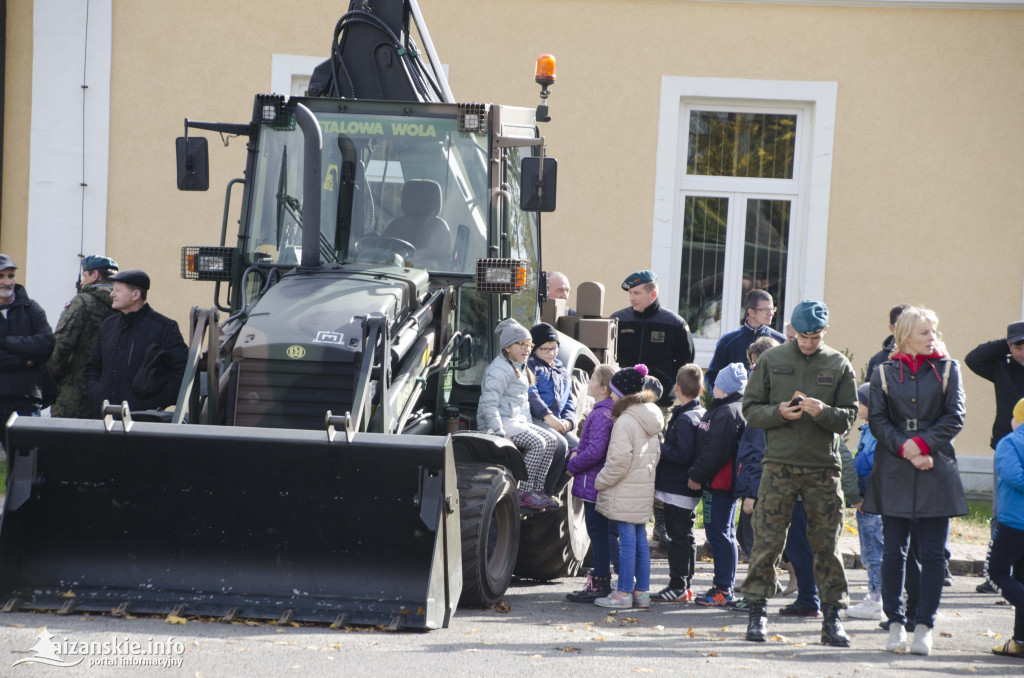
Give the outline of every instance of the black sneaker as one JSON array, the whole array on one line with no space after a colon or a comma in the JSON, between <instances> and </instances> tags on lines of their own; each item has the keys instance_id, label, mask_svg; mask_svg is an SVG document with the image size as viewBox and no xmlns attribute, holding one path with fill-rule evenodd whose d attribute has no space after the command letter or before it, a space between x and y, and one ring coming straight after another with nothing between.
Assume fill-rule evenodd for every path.
<instances>
[{"instance_id":1,"label":"black sneaker","mask_svg":"<svg viewBox=\"0 0 1024 678\"><path fill-rule=\"evenodd\" d=\"M983 582L976 587L976 592L980 593L997 594L997 595L1001 593L1000 589L994 585L991 581L986 579L987 580Z\"/></svg>"},{"instance_id":2,"label":"black sneaker","mask_svg":"<svg viewBox=\"0 0 1024 678\"><path fill-rule=\"evenodd\" d=\"M676 588L667 587L650 596L652 600L663 602L677 602L681 603L692 602L694 598L692 590L685 588Z\"/></svg>"}]
</instances>

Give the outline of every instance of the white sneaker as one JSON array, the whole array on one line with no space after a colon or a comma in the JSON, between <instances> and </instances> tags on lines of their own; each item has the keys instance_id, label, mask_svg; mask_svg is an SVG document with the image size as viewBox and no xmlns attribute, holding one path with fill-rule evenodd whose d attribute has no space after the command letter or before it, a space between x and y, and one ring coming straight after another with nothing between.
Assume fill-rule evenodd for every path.
<instances>
[{"instance_id":1,"label":"white sneaker","mask_svg":"<svg viewBox=\"0 0 1024 678\"><path fill-rule=\"evenodd\" d=\"M922 624L916 624L915 629L914 639L909 649L911 653L919 655L929 655L932 648L932 628Z\"/></svg>"},{"instance_id":2,"label":"white sneaker","mask_svg":"<svg viewBox=\"0 0 1024 678\"><path fill-rule=\"evenodd\" d=\"M890 627L890 631L888 640L886 644L886 649L892 652L906 652L906 646L907 636L906 631L903 625L893 622Z\"/></svg>"},{"instance_id":3,"label":"white sneaker","mask_svg":"<svg viewBox=\"0 0 1024 678\"><path fill-rule=\"evenodd\" d=\"M881 620L882 616L882 606L879 593L868 593L861 602L849 607L846 613L848 618L863 619Z\"/></svg>"}]
</instances>

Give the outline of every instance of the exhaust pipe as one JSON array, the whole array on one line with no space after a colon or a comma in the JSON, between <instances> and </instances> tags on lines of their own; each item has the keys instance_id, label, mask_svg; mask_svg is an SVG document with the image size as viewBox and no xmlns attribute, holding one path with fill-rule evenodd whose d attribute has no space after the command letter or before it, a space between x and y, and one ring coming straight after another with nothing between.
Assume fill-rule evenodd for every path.
<instances>
[{"instance_id":1,"label":"exhaust pipe","mask_svg":"<svg viewBox=\"0 0 1024 678\"><path fill-rule=\"evenodd\" d=\"M319 268L322 264L320 257L320 245L321 216L320 212L321 192L320 182L322 149L322 133L316 118L310 110L301 103L296 103L297 122L304 136L304 158L302 212L302 249L300 269L309 270Z\"/></svg>"}]
</instances>

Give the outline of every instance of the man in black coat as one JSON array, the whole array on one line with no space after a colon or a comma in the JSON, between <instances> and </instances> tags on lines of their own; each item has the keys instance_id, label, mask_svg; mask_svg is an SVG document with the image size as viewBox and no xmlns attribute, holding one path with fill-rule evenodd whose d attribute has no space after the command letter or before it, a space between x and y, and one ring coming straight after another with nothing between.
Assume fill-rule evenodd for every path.
<instances>
[{"instance_id":1,"label":"man in black coat","mask_svg":"<svg viewBox=\"0 0 1024 678\"><path fill-rule=\"evenodd\" d=\"M694 344L686 321L677 314L661 306L658 296L657 276L652 270L633 272L622 284L622 288L629 292L630 306L612 314L612 318L618 319L618 338L617 361L621 367L629 367L641 363L647 365L651 375L657 378L663 387L663 395L656 404L664 409L672 405L674 398L673 392L677 371L683 365L694 361Z\"/></svg>"},{"instance_id":2,"label":"man in black coat","mask_svg":"<svg viewBox=\"0 0 1024 678\"><path fill-rule=\"evenodd\" d=\"M127 401L131 410L161 409L175 404L188 355L188 351L176 322L156 312L146 301L150 282L148 275L139 270L127 270L110 277L114 287L111 292L112 308L120 312L108 318L101 324L98 337L85 371L89 400L98 418L103 399L115 404Z\"/></svg>"},{"instance_id":3,"label":"man in black coat","mask_svg":"<svg viewBox=\"0 0 1024 678\"><path fill-rule=\"evenodd\" d=\"M997 442L1011 432L1010 422L1014 405L1024 396L1024 320L1008 324L1006 339L998 339L981 344L967 354L964 362L974 373L994 384L996 403L996 414L992 429L991 446L994 450Z\"/></svg>"},{"instance_id":4,"label":"man in black coat","mask_svg":"<svg viewBox=\"0 0 1024 678\"><path fill-rule=\"evenodd\" d=\"M1024 397L1024 320L1008 324L1006 338L993 340L981 344L967 354L964 361L971 371L994 384L996 403L996 413L992 428L991 446L994 450L998 441L1011 432L1012 410L1017 401ZM986 557L982 573L986 580L976 587L977 591L983 593L999 593L987 574L988 557ZM995 516L997 475L993 471L993 513Z\"/></svg>"},{"instance_id":5,"label":"man in black coat","mask_svg":"<svg viewBox=\"0 0 1024 678\"><path fill-rule=\"evenodd\" d=\"M43 404L43 381L45 365L54 348L55 340L44 311L40 305L29 298L24 287L15 282L17 267L9 255L0 254L0 427L6 426L7 421L13 412L28 416L37 416Z\"/></svg>"},{"instance_id":6,"label":"man in black coat","mask_svg":"<svg viewBox=\"0 0 1024 678\"><path fill-rule=\"evenodd\" d=\"M905 309L910 306L907 304L897 304L890 309L889 317L890 321L889 326L890 333L883 343L882 349L873 356L869 360L865 382L869 381L875 367L888 360L895 347L894 335L895 325L899 317Z\"/></svg>"}]
</instances>

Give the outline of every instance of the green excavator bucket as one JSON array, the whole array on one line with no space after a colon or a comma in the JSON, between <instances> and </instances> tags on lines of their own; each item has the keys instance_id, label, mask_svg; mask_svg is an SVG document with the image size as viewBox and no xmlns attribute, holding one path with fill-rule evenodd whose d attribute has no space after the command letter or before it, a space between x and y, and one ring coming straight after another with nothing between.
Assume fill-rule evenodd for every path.
<instances>
[{"instance_id":1,"label":"green excavator bucket","mask_svg":"<svg viewBox=\"0 0 1024 678\"><path fill-rule=\"evenodd\" d=\"M5 611L23 609L207 616L427 629L448 626L462 587L458 498L451 444L445 437L359 433L330 440L327 432L136 422L132 423L20 417L8 428L6 448L12 464L0 530L0 603Z\"/></svg>"}]
</instances>

